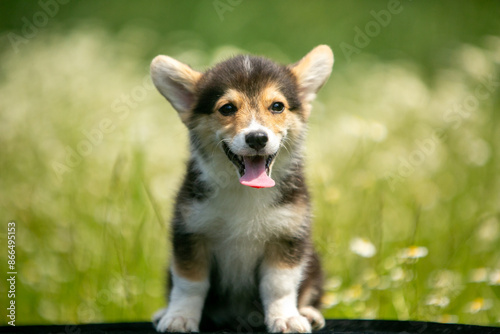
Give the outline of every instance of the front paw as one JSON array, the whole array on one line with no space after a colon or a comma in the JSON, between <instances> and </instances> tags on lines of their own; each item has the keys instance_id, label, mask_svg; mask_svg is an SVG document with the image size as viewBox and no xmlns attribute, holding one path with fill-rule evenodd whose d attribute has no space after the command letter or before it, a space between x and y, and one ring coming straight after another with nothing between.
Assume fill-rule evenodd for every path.
<instances>
[{"instance_id":1,"label":"front paw","mask_svg":"<svg viewBox=\"0 0 500 334\"><path fill-rule=\"evenodd\" d=\"M311 333L312 331L311 326L308 320L304 316L296 315L298 316L293 316L286 318L277 318L271 319L267 322L267 326L268 332L273 333Z\"/></svg>"},{"instance_id":2,"label":"front paw","mask_svg":"<svg viewBox=\"0 0 500 334\"><path fill-rule=\"evenodd\" d=\"M192 318L180 316L173 316L168 314L168 312L161 316L155 324L156 330L159 332L180 332L184 333L193 332L199 332L198 321Z\"/></svg>"}]
</instances>

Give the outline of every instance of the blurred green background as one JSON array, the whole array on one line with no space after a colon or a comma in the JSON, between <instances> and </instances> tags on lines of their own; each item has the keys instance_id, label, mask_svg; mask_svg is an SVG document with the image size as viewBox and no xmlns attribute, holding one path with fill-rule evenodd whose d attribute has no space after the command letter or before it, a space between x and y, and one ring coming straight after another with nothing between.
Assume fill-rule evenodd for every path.
<instances>
[{"instance_id":1,"label":"blurred green background","mask_svg":"<svg viewBox=\"0 0 500 334\"><path fill-rule=\"evenodd\" d=\"M17 225L17 324L106 322L148 320L153 312L164 305L164 281L169 249L167 238L173 197L181 179L187 154L186 132L174 111L151 85L148 74L149 61L158 54L169 54L201 71L232 55L244 52L268 56L282 63L295 62L319 43L332 46L336 58L333 73L314 105L307 145L307 173L314 200L314 239L323 260L327 277L324 315L331 318L408 319L500 326L500 74L500 1L271 1L227 0L205 1L78 1L66 0L0 1L0 204L4 228L0 229L2 269L7 273L7 223L13 219ZM6 285L1 284L1 305L7 305Z\"/></svg>"}]
</instances>

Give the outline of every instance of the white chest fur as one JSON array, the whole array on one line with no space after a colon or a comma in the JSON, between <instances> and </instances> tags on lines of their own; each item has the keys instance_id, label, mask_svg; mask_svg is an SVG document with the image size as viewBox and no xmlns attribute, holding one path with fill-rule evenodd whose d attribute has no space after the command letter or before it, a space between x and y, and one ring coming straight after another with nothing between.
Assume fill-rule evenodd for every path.
<instances>
[{"instance_id":1,"label":"white chest fur","mask_svg":"<svg viewBox=\"0 0 500 334\"><path fill-rule=\"evenodd\" d=\"M188 232L203 234L209 241L211 250L216 260L223 286L230 286L234 288L253 285L255 277L255 269L264 253L266 243L274 238L299 234L304 222L307 207L297 207L292 204L284 205L277 204L278 200L282 195L278 187L262 189L256 189L241 185L238 181L235 168L223 154L214 155L208 164L195 154L195 158L200 166L201 177L212 189L207 199L199 201L192 201L183 208L183 216Z\"/></svg>"},{"instance_id":2,"label":"white chest fur","mask_svg":"<svg viewBox=\"0 0 500 334\"><path fill-rule=\"evenodd\" d=\"M227 186L218 188L207 200L192 202L189 206L184 217L189 232L203 234L208 239L219 270L222 286L228 287L232 289L245 288L254 284L255 270L265 250L265 245L268 240L279 236L296 234L300 228L300 222L293 207L288 205L282 206L275 205L279 193L276 188L264 189L253 189L236 183Z\"/></svg>"}]
</instances>

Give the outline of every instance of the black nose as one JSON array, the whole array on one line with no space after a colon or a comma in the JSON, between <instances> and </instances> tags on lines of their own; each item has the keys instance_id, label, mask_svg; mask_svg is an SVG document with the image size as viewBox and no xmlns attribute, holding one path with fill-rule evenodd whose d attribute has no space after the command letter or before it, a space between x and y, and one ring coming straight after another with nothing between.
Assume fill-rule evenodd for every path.
<instances>
[{"instance_id":1,"label":"black nose","mask_svg":"<svg viewBox=\"0 0 500 334\"><path fill-rule=\"evenodd\" d=\"M262 131L254 131L256 132L251 132L246 135L245 140L249 147L250 147L258 151L259 150L265 147L267 142L268 142L268 137L266 133Z\"/></svg>"}]
</instances>

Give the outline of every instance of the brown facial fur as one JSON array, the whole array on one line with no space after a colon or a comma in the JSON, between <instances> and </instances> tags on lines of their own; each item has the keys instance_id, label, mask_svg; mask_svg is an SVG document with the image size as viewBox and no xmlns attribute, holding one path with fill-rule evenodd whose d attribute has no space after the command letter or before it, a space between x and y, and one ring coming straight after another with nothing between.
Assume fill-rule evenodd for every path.
<instances>
[{"instance_id":1,"label":"brown facial fur","mask_svg":"<svg viewBox=\"0 0 500 334\"><path fill-rule=\"evenodd\" d=\"M274 83L271 83L258 94L251 99L243 92L232 89L230 89L216 102L213 114L207 116L210 126L218 128L225 137L233 137L245 128L248 127L253 120L266 127L276 134L283 134L289 126L289 124L298 122L297 117L294 113L290 113L290 105L284 95L279 91ZM228 103L232 104L237 108L237 112L233 115L225 116L218 112L219 108ZM285 106L285 110L280 113L274 113L270 111L270 106L275 102L282 102Z\"/></svg>"}]
</instances>

